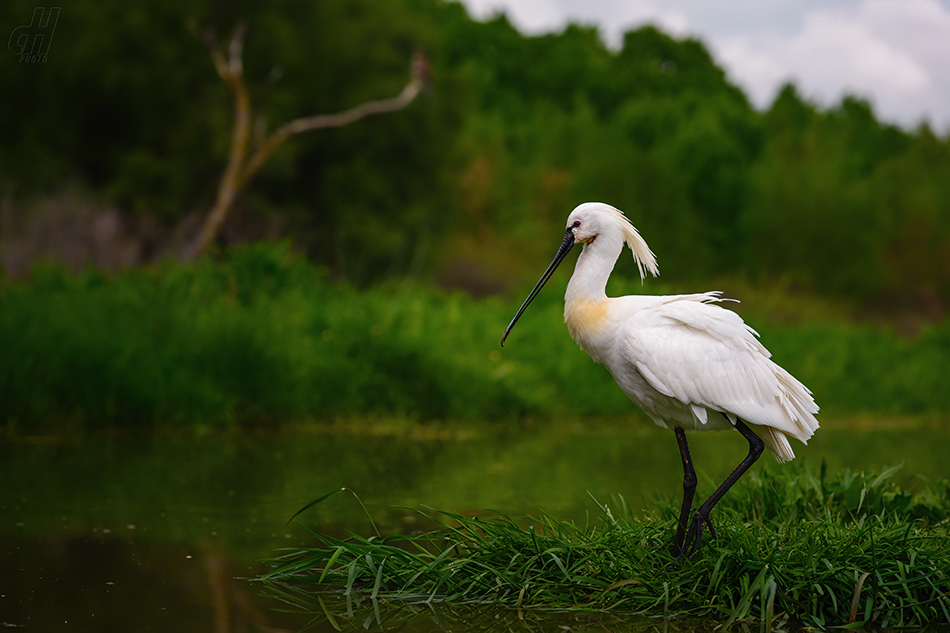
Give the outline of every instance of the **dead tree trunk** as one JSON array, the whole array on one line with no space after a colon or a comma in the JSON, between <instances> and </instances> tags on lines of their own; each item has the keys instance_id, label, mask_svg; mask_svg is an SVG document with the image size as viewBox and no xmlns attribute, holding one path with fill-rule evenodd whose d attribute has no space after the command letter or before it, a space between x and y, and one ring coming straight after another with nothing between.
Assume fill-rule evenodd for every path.
<instances>
[{"instance_id":1,"label":"dead tree trunk","mask_svg":"<svg viewBox=\"0 0 950 633\"><path fill-rule=\"evenodd\" d=\"M250 99L243 75L242 52L245 29L240 25L235 31L227 50L227 56L213 36L209 35L205 37L217 72L234 93L235 113L229 158L218 188L215 204L206 217L198 234L184 254L188 259L200 256L216 238L238 194L281 145L293 135L310 130L339 127L352 123L367 116L400 110L413 101L427 84L429 74L427 59L420 53L414 54L411 65L411 79L399 95L392 98L366 102L339 113L298 118L278 128L255 147L249 156L251 117Z\"/></svg>"}]
</instances>

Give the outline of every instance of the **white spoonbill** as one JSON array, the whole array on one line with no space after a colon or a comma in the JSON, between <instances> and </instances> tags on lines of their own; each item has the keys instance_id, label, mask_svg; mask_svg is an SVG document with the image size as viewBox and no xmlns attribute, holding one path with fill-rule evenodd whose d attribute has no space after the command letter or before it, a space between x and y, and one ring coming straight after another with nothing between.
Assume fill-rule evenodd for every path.
<instances>
[{"instance_id":1,"label":"white spoonbill","mask_svg":"<svg viewBox=\"0 0 950 633\"><path fill-rule=\"evenodd\" d=\"M605 293L606 282L626 242L632 251L642 279L647 271L659 275L654 255L630 221L617 209L604 203L590 202L577 206L568 217L565 236L557 254L510 323L501 341L502 346L517 321L575 244L584 244L565 295L565 321L573 340L597 362L606 366L624 393L661 427L674 429L684 468L684 497L674 544L681 561L688 551L691 558L699 548L704 526L716 537L709 515L713 507L768 447L780 462L795 458L787 437L791 436L805 443L819 427L815 415L819 410L808 388L772 360L757 335L736 313L719 307L720 292L665 296L627 296L609 299ZM684 431L689 430L723 430L735 427L749 443L749 453L719 487L695 512L686 528L697 481Z\"/></svg>"}]
</instances>

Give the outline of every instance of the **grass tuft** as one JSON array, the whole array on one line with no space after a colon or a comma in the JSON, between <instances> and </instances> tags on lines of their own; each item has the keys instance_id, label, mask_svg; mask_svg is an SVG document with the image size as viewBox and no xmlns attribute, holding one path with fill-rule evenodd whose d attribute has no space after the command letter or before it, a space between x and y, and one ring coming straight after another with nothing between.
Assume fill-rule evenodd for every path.
<instances>
[{"instance_id":1,"label":"grass tuft","mask_svg":"<svg viewBox=\"0 0 950 633\"><path fill-rule=\"evenodd\" d=\"M278 597L300 609L321 613L337 602L336 620L347 620L368 600L379 622L379 605L496 605L521 610L549 609L633 614L648 617L713 619L723 624L758 623L763 631L788 621L807 627L920 626L950 622L950 542L947 535L950 483L916 479L903 486L894 479L900 465L875 473L841 472L833 476L800 463L760 471L741 482L714 516L719 538L705 540L696 559L677 566L670 545L675 528L674 507L668 503L642 517L634 516L620 497L603 509L598 519L581 526L543 513L523 524L497 512L476 518L443 511L421 511L441 527L425 534L338 538L314 532L316 547L283 551L266 577Z\"/></svg>"}]
</instances>

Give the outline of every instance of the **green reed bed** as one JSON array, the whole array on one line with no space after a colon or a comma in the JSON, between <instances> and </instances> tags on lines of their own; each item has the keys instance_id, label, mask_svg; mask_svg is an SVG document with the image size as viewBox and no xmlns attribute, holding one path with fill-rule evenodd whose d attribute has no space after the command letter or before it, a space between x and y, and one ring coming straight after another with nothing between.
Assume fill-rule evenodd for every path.
<instances>
[{"instance_id":1,"label":"green reed bed","mask_svg":"<svg viewBox=\"0 0 950 633\"><path fill-rule=\"evenodd\" d=\"M341 538L313 532L316 547L284 551L264 579L276 584L275 594L297 608L322 613L333 623L355 616L362 605L399 604L497 605L517 609L560 609L625 613L649 617L702 618L723 623L756 622L767 628L786 622L821 628L837 626L918 626L950 622L950 545L947 532L950 483L916 479L899 485L896 466L878 474L856 474L846 470L832 477L799 464L763 469L740 484L714 518L719 538L705 538L698 556L677 566L670 545L675 526L673 504L663 504L645 516L634 516L621 497L609 507L598 504L598 517L581 526L543 513L525 523L497 513L473 517L439 511L421 511L442 526L424 534Z\"/></svg>"},{"instance_id":2,"label":"green reed bed","mask_svg":"<svg viewBox=\"0 0 950 633\"><path fill-rule=\"evenodd\" d=\"M499 339L521 298L474 300L464 295L406 283L362 289L328 281L322 271L284 245L259 244L227 251L219 261L175 262L109 275L93 270L76 276L54 267L38 267L29 281L0 280L0 425L30 433L61 424L80 427L273 425L289 421L322 421L361 416L401 416L416 420L487 420L505 423L529 417L619 416L635 410L610 376L573 343L564 327L562 291L567 275L552 280L553 291L538 296L529 320L501 349ZM944 381L950 367L950 322L929 329L911 341L868 327L808 319L807 325L776 327L741 304L729 304L758 329L775 359L814 391L825 421L831 416L946 416L950 400ZM617 274L609 290L613 294L707 290L708 286L671 289L661 280L642 285Z\"/></svg>"}]
</instances>

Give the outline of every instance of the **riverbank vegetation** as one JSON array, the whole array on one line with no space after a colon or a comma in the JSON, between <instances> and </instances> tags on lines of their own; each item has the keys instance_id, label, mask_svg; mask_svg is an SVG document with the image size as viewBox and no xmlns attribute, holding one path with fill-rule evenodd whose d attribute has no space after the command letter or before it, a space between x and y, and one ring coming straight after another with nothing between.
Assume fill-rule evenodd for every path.
<instances>
[{"instance_id":1,"label":"riverbank vegetation","mask_svg":"<svg viewBox=\"0 0 950 633\"><path fill-rule=\"evenodd\" d=\"M417 420L462 420L511 421L554 416L622 416L634 409L607 373L580 351L569 337L561 319L564 274L531 306L530 323L500 348L499 339L518 304L496 298L478 300L421 285L391 284L363 290L328 280L325 271L283 245L260 245L232 249L219 261L176 262L109 275L91 270L77 276L56 267L38 267L29 281L0 282L0 414L3 424L26 432L52 426L272 425L292 421L330 421L358 416L402 416ZM904 338L887 329L850 324L826 315L777 325L768 299L754 297L750 304L762 306L760 314L745 312L743 304L723 304L738 311L758 330L777 361L810 386L827 415L942 416L950 405L950 396L942 384L950 354L950 326L933 326L914 338ZM644 285L617 278L613 292L668 292L677 289L652 281Z\"/></svg>"},{"instance_id":2,"label":"riverbank vegetation","mask_svg":"<svg viewBox=\"0 0 950 633\"><path fill-rule=\"evenodd\" d=\"M950 482L916 481L911 491L893 480L899 464L880 473L827 472L798 463L753 471L728 495L714 518L719 538L707 538L695 559L676 565L670 549L678 508L662 505L644 517L632 513L621 497L583 526L545 515L519 522L501 514L473 516L427 510L421 513L443 524L439 530L413 535L352 536L342 539L313 532L317 546L281 552L275 569L263 578L274 583L270 591L296 609L310 612L342 631L361 621L367 627L394 603L405 618L406 604L491 605L527 612L552 609L633 614L651 618L725 623L758 623L761 630L797 627L919 627L950 620L950 550L946 549ZM328 495L314 503L338 503Z\"/></svg>"}]
</instances>

